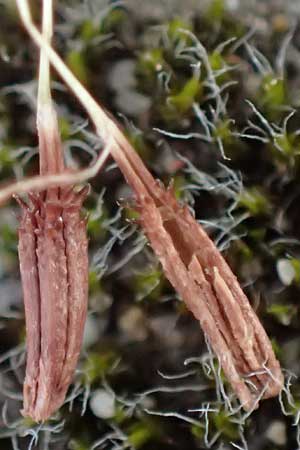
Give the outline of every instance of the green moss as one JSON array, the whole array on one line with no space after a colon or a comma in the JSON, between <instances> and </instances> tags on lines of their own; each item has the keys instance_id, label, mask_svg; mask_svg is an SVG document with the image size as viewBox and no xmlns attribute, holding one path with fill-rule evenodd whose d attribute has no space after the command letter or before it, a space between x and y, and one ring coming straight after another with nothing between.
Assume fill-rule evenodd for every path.
<instances>
[{"instance_id":1,"label":"green moss","mask_svg":"<svg viewBox=\"0 0 300 450\"><path fill-rule=\"evenodd\" d=\"M225 119L223 120L218 122L214 131L213 130L213 135L215 139L220 138L224 145L229 145L233 140L232 130L231 132L232 121L229 119Z\"/></svg>"},{"instance_id":2,"label":"green moss","mask_svg":"<svg viewBox=\"0 0 300 450\"><path fill-rule=\"evenodd\" d=\"M290 258L290 262L292 265L295 271L295 281L298 285L300 282L300 260L296 258Z\"/></svg>"},{"instance_id":3,"label":"green moss","mask_svg":"<svg viewBox=\"0 0 300 450\"><path fill-rule=\"evenodd\" d=\"M67 118L59 115L58 120L59 131L62 141L64 141L70 138L70 134L71 128L70 124Z\"/></svg>"},{"instance_id":4,"label":"green moss","mask_svg":"<svg viewBox=\"0 0 300 450\"><path fill-rule=\"evenodd\" d=\"M251 215L256 216L261 215L265 215L269 213L271 209L271 205L265 194L264 194L260 188L256 187L252 187L244 190L239 197L239 206L243 207L249 211Z\"/></svg>"},{"instance_id":5,"label":"green moss","mask_svg":"<svg viewBox=\"0 0 300 450\"><path fill-rule=\"evenodd\" d=\"M72 450L89 450L90 446L85 442L81 440L78 440L72 439L69 444L69 449Z\"/></svg>"},{"instance_id":6,"label":"green moss","mask_svg":"<svg viewBox=\"0 0 300 450\"><path fill-rule=\"evenodd\" d=\"M126 409L125 411L124 408L117 404L115 409L114 422L119 425L120 425L127 421L128 419L128 417L126 413Z\"/></svg>"},{"instance_id":7,"label":"green moss","mask_svg":"<svg viewBox=\"0 0 300 450\"><path fill-rule=\"evenodd\" d=\"M98 274L94 271L93 270L89 270L89 291L91 294L96 292L99 291L101 285L100 283Z\"/></svg>"},{"instance_id":8,"label":"green moss","mask_svg":"<svg viewBox=\"0 0 300 450\"><path fill-rule=\"evenodd\" d=\"M11 168L15 162L15 157L12 156L12 152L10 148L5 146L1 148L0 149L0 169L4 169Z\"/></svg>"},{"instance_id":9,"label":"green moss","mask_svg":"<svg viewBox=\"0 0 300 450\"><path fill-rule=\"evenodd\" d=\"M87 207L88 216L87 214L87 228L89 236L94 240L104 239L107 234L107 231L103 225L104 221L106 221L109 217L109 213L104 203L101 203L100 208L93 200L92 206Z\"/></svg>"},{"instance_id":10,"label":"green moss","mask_svg":"<svg viewBox=\"0 0 300 450\"><path fill-rule=\"evenodd\" d=\"M89 75L85 58L82 52L75 50L70 50L66 56L66 61L68 65L77 78L85 85L87 86L89 83Z\"/></svg>"},{"instance_id":11,"label":"green moss","mask_svg":"<svg viewBox=\"0 0 300 450\"><path fill-rule=\"evenodd\" d=\"M248 233L249 237L251 237L253 241L253 242L257 243L264 242L266 234L266 229L262 227L255 227L251 229L250 229Z\"/></svg>"},{"instance_id":12,"label":"green moss","mask_svg":"<svg viewBox=\"0 0 300 450\"><path fill-rule=\"evenodd\" d=\"M184 34L183 30L191 31L193 30L191 24L188 23L181 18L177 17L176 17L168 23L167 29L167 33L169 38L173 44L175 44L179 41L185 44L186 45L191 42L191 40L189 36L185 34Z\"/></svg>"},{"instance_id":13,"label":"green moss","mask_svg":"<svg viewBox=\"0 0 300 450\"><path fill-rule=\"evenodd\" d=\"M212 0L209 2L209 6L206 12L206 18L208 22L217 23L221 22L223 19L226 11L225 2L224 0Z\"/></svg>"},{"instance_id":14,"label":"green moss","mask_svg":"<svg viewBox=\"0 0 300 450\"><path fill-rule=\"evenodd\" d=\"M180 91L176 94L172 95L168 97L168 101L170 105L174 106L179 113L183 114L189 110L193 104L201 95L203 90L202 85L200 81L197 77L193 77L188 80Z\"/></svg>"},{"instance_id":15,"label":"green moss","mask_svg":"<svg viewBox=\"0 0 300 450\"><path fill-rule=\"evenodd\" d=\"M136 449L138 449L142 447L150 440L152 436L152 432L148 428L140 424L135 426L133 430L129 433L128 440L129 443Z\"/></svg>"},{"instance_id":16,"label":"green moss","mask_svg":"<svg viewBox=\"0 0 300 450\"><path fill-rule=\"evenodd\" d=\"M254 256L253 250L244 242L242 240L238 240L236 244L237 249L243 261L248 262L252 261L252 260Z\"/></svg>"},{"instance_id":17,"label":"green moss","mask_svg":"<svg viewBox=\"0 0 300 450\"><path fill-rule=\"evenodd\" d=\"M101 24L101 28L100 29L103 34L105 34L114 31L126 20L127 16L126 11L121 7L118 7L111 9L109 13L105 16Z\"/></svg>"},{"instance_id":18,"label":"green moss","mask_svg":"<svg viewBox=\"0 0 300 450\"><path fill-rule=\"evenodd\" d=\"M274 156L274 160L285 164L287 168L295 167L297 159L299 160L300 149L298 136L292 133L285 133L275 136L274 139L271 150L272 150L272 155Z\"/></svg>"},{"instance_id":19,"label":"green moss","mask_svg":"<svg viewBox=\"0 0 300 450\"><path fill-rule=\"evenodd\" d=\"M128 439L128 443L133 446L134 449L137 450L141 448L150 441L155 440L160 437L161 430L158 422L154 422L148 419L146 420L137 422L129 427L127 431Z\"/></svg>"},{"instance_id":20,"label":"green moss","mask_svg":"<svg viewBox=\"0 0 300 450\"><path fill-rule=\"evenodd\" d=\"M91 20L85 20L82 24L81 26L80 35L83 40L83 41L87 42L94 38L99 34L100 30L100 26L97 27Z\"/></svg>"},{"instance_id":21,"label":"green moss","mask_svg":"<svg viewBox=\"0 0 300 450\"><path fill-rule=\"evenodd\" d=\"M83 370L84 377L87 377L88 381L92 383L103 378L111 369L115 363L119 359L115 352L108 350L101 352L93 352L89 353L87 358L84 363Z\"/></svg>"},{"instance_id":22,"label":"green moss","mask_svg":"<svg viewBox=\"0 0 300 450\"><path fill-rule=\"evenodd\" d=\"M232 421L232 417L226 412L222 410L217 413L213 413L213 422L215 426L216 430L220 431L224 437L231 441L232 440L237 440L239 437L239 430L237 424L236 424Z\"/></svg>"},{"instance_id":23,"label":"green moss","mask_svg":"<svg viewBox=\"0 0 300 450\"><path fill-rule=\"evenodd\" d=\"M0 226L0 234L1 246L1 250L6 252L16 254L17 252L17 230L13 228L9 225L8 224L4 224Z\"/></svg>"},{"instance_id":24,"label":"green moss","mask_svg":"<svg viewBox=\"0 0 300 450\"><path fill-rule=\"evenodd\" d=\"M187 183L186 178L182 175L176 175L172 177L172 188L176 199L180 201L180 200L184 200L185 192L184 193L184 188Z\"/></svg>"},{"instance_id":25,"label":"green moss","mask_svg":"<svg viewBox=\"0 0 300 450\"><path fill-rule=\"evenodd\" d=\"M209 54L209 62L211 67L213 71L217 71L223 68L224 64L224 60L220 52L218 52L216 50Z\"/></svg>"},{"instance_id":26,"label":"green moss","mask_svg":"<svg viewBox=\"0 0 300 450\"><path fill-rule=\"evenodd\" d=\"M278 358L280 361L282 357L282 348L280 344L275 338L271 338L271 340L272 348L275 354L276 358Z\"/></svg>"},{"instance_id":27,"label":"green moss","mask_svg":"<svg viewBox=\"0 0 300 450\"><path fill-rule=\"evenodd\" d=\"M164 56L163 48L153 48L140 53L138 61L137 69L138 73L142 73L146 76L151 77L155 76L159 72L167 66Z\"/></svg>"},{"instance_id":28,"label":"green moss","mask_svg":"<svg viewBox=\"0 0 300 450\"><path fill-rule=\"evenodd\" d=\"M104 36L111 32L115 32L118 28L124 21L126 18L126 11L120 7L116 7L109 10L105 16L98 21L88 19L83 21L80 28L80 39L87 44L93 39L99 36Z\"/></svg>"},{"instance_id":29,"label":"green moss","mask_svg":"<svg viewBox=\"0 0 300 450\"><path fill-rule=\"evenodd\" d=\"M105 214L100 217L99 217L91 215L88 217L87 225L87 229L90 236L94 239L98 239L103 238L106 234L107 232L103 228L102 224L105 219Z\"/></svg>"},{"instance_id":30,"label":"green moss","mask_svg":"<svg viewBox=\"0 0 300 450\"><path fill-rule=\"evenodd\" d=\"M203 427L199 425L192 425L191 430L192 435L198 440L196 441L203 441L204 435L205 435L205 431Z\"/></svg>"},{"instance_id":31,"label":"green moss","mask_svg":"<svg viewBox=\"0 0 300 450\"><path fill-rule=\"evenodd\" d=\"M22 420L22 425L23 425L25 429L29 429L34 427L36 424L36 422L32 420L32 419L28 417L24 417Z\"/></svg>"},{"instance_id":32,"label":"green moss","mask_svg":"<svg viewBox=\"0 0 300 450\"><path fill-rule=\"evenodd\" d=\"M267 110L272 111L277 109L283 106L287 103L287 94L284 80L275 76L270 74L265 76L262 81L261 88L261 95L259 99L263 106L264 105Z\"/></svg>"},{"instance_id":33,"label":"green moss","mask_svg":"<svg viewBox=\"0 0 300 450\"><path fill-rule=\"evenodd\" d=\"M140 217L140 213L134 208L127 207L124 209L125 213L125 218L130 221L137 222L139 222L138 221Z\"/></svg>"},{"instance_id":34,"label":"green moss","mask_svg":"<svg viewBox=\"0 0 300 450\"><path fill-rule=\"evenodd\" d=\"M294 305L288 304L274 304L267 308L267 312L275 317L277 321L283 325L289 325L297 313L297 309Z\"/></svg>"},{"instance_id":35,"label":"green moss","mask_svg":"<svg viewBox=\"0 0 300 450\"><path fill-rule=\"evenodd\" d=\"M146 142L142 132L138 131L139 130L135 130L132 132L127 133L127 137L133 147L143 160L149 160L151 156L153 153L153 151Z\"/></svg>"},{"instance_id":36,"label":"green moss","mask_svg":"<svg viewBox=\"0 0 300 450\"><path fill-rule=\"evenodd\" d=\"M282 135L275 137L274 142L276 145L276 146L280 148L284 154L284 155L289 156L293 155L294 151L294 141L293 143L294 137L290 135L285 134L283 135Z\"/></svg>"},{"instance_id":37,"label":"green moss","mask_svg":"<svg viewBox=\"0 0 300 450\"><path fill-rule=\"evenodd\" d=\"M160 108L163 118L167 121L172 121L177 120L185 116L187 116L191 113L191 109L194 103L200 100L203 92L203 86L201 81L198 77L194 76L185 82L183 86L179 89L174 90L172 94L167 96L165 104Z\"/></svg>"},{"instance_id":38,"label":"green moss","mask_svg":"<svg viewBox=\"0 0 300 450\"><path fill-rule=\"evenodd\" d=\"M162 291L163 284L162 281L162 271L155 268L151 267L138 272L135 277L134 285L136 293L136 297L137 301L144 299L145 297L150 300L155 300L159 298Z\"/></svg>"}]
</instances>

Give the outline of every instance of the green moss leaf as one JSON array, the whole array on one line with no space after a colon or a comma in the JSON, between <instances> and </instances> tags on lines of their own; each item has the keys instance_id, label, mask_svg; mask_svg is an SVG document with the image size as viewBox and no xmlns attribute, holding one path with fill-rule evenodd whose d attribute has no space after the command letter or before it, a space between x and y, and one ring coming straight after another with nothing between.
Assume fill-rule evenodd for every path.
<instances>
[{"instance_id":1,"label":"green moss leaf","mask_svg":"<svg viewBox=\"0 0 300 450\"><path fill-rule=\"evenodd\" d=\"M222 436L223 436L230 440L234 440L238 439L239 435L238 425L231 421L232 417L222 410L217 413L214 413L213 417L213 421L215 426L218 431L222 432Z\"/></svg>"},{"instance_id":2,"label":"green moss leaf","mask_svg":"<svg viewBox=\"0 0 300 450\"><path fill-rule=\"evenodd\" d=\"M160 295L162 287L162 272L156 268L151 267L137 274L136 273L134 285L136 292L136 297L137 301L140 301L146 297L150 299L157 299Z\"/></svg>"},{"instance_id":3,"label":"green moss leaf","mask_svg":"<svg viewBox=\"0 0 300 450\"><path fill-rule=\"evenodd\" d=\"M265 105L270 109L277 108L284 105L287 101L286 89L285 84L283 79L276 77L272 75L266 75L262 82L261 89L262 91L261 102Z\"/></svg>"},{"instance_id":4,"label":"green moss leaf","mask_svg":"<svg viewBox=\"0 0 300 450\"><path fill-rule=\"evenodd\" d=\"M271 205L266 196L260 189L256 187L251 187L253 188L246 189L240 194L239 201L239 205L243 207L249 211L253 216L264 215L268 214L271 209Z\"/></svg>"},{"instance_id":5,"label":"green moss leaf","mask_svg":"<svg viewBox=\"0 0 300 450\"><path fill-rule=\"evenodd\" d=\"M208 21L214 23L218 23L222 21L224 17L225 11L226 13L225 1L223 0L211 0L209 6L206 12L206 17Z\"/></svg>"},{"instance_id":6,"label":"green moss leaf","mask_svg":"<svg viewBox=\"0 0 300 450\"><path fill-rule=\"evenodd\" d=\"M295 258L291 258L290 261L294 269L295 273L295 278L294 278L297 284L299 284L300 282L300 260Z\"/></svg>"},{"instance_id":7,"label":"green moss leaf","mask_svg":"<svg viewBox=\"0 0 300 450\"><path fill-rule=\"evenodd\" d=\"M109 372L114 365L118 358L115 352L107 350L101 353L93 352L89 353L88 357L85 362L83 369L84 376L88 379L90 383L92 383L100 379Z\"/></svg>"},{"instance_id":8,"label":"green moss leaf","mask_svg":"<svg viewBox=\"0 0 300 450\"><path fill-rule=\"evenodd\" d=\"M182 19L182 18L177 17L170 21L168 25L167 32L169 39L175 43L179 41L183 41L186 46L190 41L190 37L186 35L181 31L184 30L192 31L192 26Z\"/></svg>"},{"instance_id":9,"label":"green moss leaf","mask_svg":"<svg viewBox=\"0 0 300 450\"><path fill-rule=\"evenodd\" d=\"M172 117L181 116L188 112L191 108L194 102L200 99L203 91L203 87L201 81L196 77L192 77L186 82L180 91L175 94L171 95L167 98L167 107L166 116Z\"/></svg>"},{"instance_id":10,"label":"green moss leaf","mask_svg":"<svg viewBox=\"0 0 300 450\"><path fill-rule=\"evenodd\" d=\"M267 308L267 312L276 318L278 322L284 325L289 326L293 318L297 313L297 309L295 305L289 304L274 304Z\"/></svg>"},{"instance_id":11,"label":"green moss leaf","mask_svg":"<svg viewBox=\"0 0 300 450\"><path fill-rule=\"evenodd\" d=\"M66 61L72 71L75 75L83 84L88 85L89 80L89 76L86 62L82 52L74 50L72 50L67 54L66 59Z\"/></svg>"}]
</instances>

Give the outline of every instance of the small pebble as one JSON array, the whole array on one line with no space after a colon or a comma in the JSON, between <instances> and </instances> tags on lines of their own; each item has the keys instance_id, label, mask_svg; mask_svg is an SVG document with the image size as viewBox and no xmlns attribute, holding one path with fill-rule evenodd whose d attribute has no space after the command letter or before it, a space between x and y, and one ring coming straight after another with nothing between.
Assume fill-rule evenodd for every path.
<instances>
[{"instance_id":1,"label":"small pebble","mask_svg":"<svg viewBox=\"0 0 300 450\"><path fill-rule=\"evenodd\" d=\"M100 329L99 322L101 322L94 317L90 315L88 315L86 320L83 338L83 348L88 348L95 344L98 341L100 333Z\"/></svg>"},{"instance_id":2,"label":"small pebble","mask_svg":"<svg viewBox=\"0 0 300 450\"><path fill-rule=\"evenodd\" d=\"M282 14L276 14L272 19L272 26L275 32L284 33L288 31L289 27L289 22L287 16L286 16Z\"/></svg>"},{"instance_id":3,"label":"small pebble","mask_svg":"<svg viewBox=\"0 0 300 450\"><path fill-rule=\"evenodd\" d=\"M290 261L290 260L281 258L277 262L277 270L278 276L280 280L285 286L289 286L292 282L294 280L295 274L295 270L293 266Z\"/></svg>"},{"instance_id":4,"label":"small pebble","mask_svg":"<svg viewBox=\"0 0 300 450\"><path fill-rule=\"evenodd\" d=\"M138 341L142 341L146 339L148 335L148 332L146 324L146 318L143 313L141 309L135 306L132 306L123 313L119 319L118 323L121 330L124 334L130 340Z\"/></svg>"},{"instance_id":5,"label":"small pebble","mask_svg":"<svg viewBox=\"0 0 300 450\"><path fill-rule=\"evenodd\" d=\"M123 113L136 116L140 115L149 109L151 105L151 99L140 93L135 90L136 81L135 76L135 62L129 59L125 59L116 63L111 70L109 79L110 85L116 94L115 101L116 105Z\"/></svg>"},{"instance_id":6,"label":"small pebble","mask_svg":"<svg viewBox=\"0 0 300 450\"><path fill-rule=\"evenodd\" d=\"M276 445L282 446L286 444L287 439L286 432L286 426L283 421L275 420L269 427L266 432L266 436L270 441Z\"/></svg>"},{"instance_id":7,"label":"small pebble","mask_svg":"<svg viewBox=\"0 0 300 450\"><path fill-rule=\"evenodd\" d=\"M97 389L92 393L89 404L92 411L95 416L104 419L108 419L114 417L116 409L115 404L115 398L113 394L103 389Z\"/></svg>"},{"instance_id":8,"label":"small pebble","mask_svg":"<svg viewBox=\"0 0 300 450\"><path fill-rule=\"evenodd\" d=\"M152 318L150 322L151 329L157 338L164 345L168 346L172 348L179 346L183 344L184 337L183 336L176 327L177 320L177 316L174 314L168 314L163 316L159 317Z\"/></svg>"}]
</instances>

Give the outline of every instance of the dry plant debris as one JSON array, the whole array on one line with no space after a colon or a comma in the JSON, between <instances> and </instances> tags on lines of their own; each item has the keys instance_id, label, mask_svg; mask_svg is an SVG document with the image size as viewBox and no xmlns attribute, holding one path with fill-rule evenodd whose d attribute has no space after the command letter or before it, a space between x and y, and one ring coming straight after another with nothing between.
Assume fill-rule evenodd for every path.
<instances>
[{"instance_id":1,"label":"dry plant debris","mask_svg":"<svg viewBox=\"0 0 300 450\"><path fill-rule=\"evenodd\" d=\"M96 128L97 133L103 141L105 147L96 165L102 165L109 152L115 160L135 194L136 200L136 207L140 215L140 223L164 269L165 274L199 322L221 364L227 378L245 410L253 410L261 399L277 395L282 390L283 378L279 364L274 355L270 341L233 273L218 250L187 208L177 202L171 188L166 190L159 182L155 181L133 148L126 139L116 124L95 101L69 70L32 23L29 8L26 0L18 0L17 3L25 26L34 40L46 53L56 70L85 107ZM59 178L51 177L30 180L9 189L13 190L25 191L44 182L48 186L60 186ZM95 166L84 171L73 174L65 173L64 184L70 184L95 175ZM2 197L8 195L8 190Z\"/></svg>"},{"instance_id":2,"label":"dry plant debris","mask_svg":"<svg viewBox=\"0 0 300 450\"><path fill-rule=\"evenodd\" d=\"M24 407L21 413L37 421L44 421L64 403L66 393L72 379L80 351L87 309L88 291L88 243L86 231L86 220L81 218L80 210L87 193L87 186L76 192L73 187L52 187L37 193L28 193L28 203L17 198L22 208L22 215L19 231L19 256L25 308L27 345L27 362L24 386ZM64 170L64 164L56 114L51 99L49 84L49 62L45 53L41 50L38 101L37 124L39 139L40 171L41 175L60 173ZM43 35L50 40L52 32L52 2L45 2L43 14Z\"/></svg>"}]
</instances>

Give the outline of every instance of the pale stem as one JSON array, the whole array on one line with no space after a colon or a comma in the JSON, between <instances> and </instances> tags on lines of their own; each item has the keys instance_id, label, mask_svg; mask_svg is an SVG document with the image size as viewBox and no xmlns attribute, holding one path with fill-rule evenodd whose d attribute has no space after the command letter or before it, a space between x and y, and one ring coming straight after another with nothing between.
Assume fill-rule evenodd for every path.
<instances>
[{"instance_id":1,"label":"pale stem","mask_svg":"<svg viewBox=\"0 0 300 450\"><path fill-rule=\"evenodd\" d=\"M46 50L41 47L40 52L39 74L38 87L37 116L37 126L39 141L39 149L40 175L55 174L64 171L64 163L63 154L56 112L51 97L50 74L50 65L48 55ZM43 0L42 29L43 40L50 46L53 32L53 0ZM57 196L57 190L52 190L49 195Z\"/></svg>"},{"instance_id":2,"label":"pale stem","mask_svg":"<svg viewBox=\"0 0 300 450\"><path fill-rule=\"evenodd\" d=\"M48 56L46 51L42 49L40 53L39 75L38 92L38 109L44 104L51 104L50 76L50 72L49 61ZM42 30L43 36L46 42L50 44L52 39L53 31L53 4L52 0L43 0Z\"/></svg>"},{"instance_id":3,"label":"pale stem","mask_svg":"<svg viewBox=\"0 0 300 450\"><path fill-rule=\"evenodd\" d=\"M105 141L109 134L109 131L106 127L104 128L105 123L111 122L108 117L102 110L90 94L76 78L52 48L47 40L46 41L33 23L29 7L27 0L16 0L22 20L28 32L39 47L44 50L55 69L84 106L88 114L94 123L98 132L99 132Z\"/></svg>"},{"instance_id":4,"label":"pale stem","mask_svg":"<svg viewBox=\"0 0 300 450\"><path fill-rule=\"evenodd\" d=\"M121 165L126 172L134 177L134 171L125 153L128 152L133 158L137 158L136 152L129 143L115 123L96 102L91 95L76 78L57 54L43 37L34 24L31 16L27 0L16 0L22 20L28 32L37 45L46 52L51 63L62 78L82 104L95 126L97 134L101 137L106 146L111 139L111 151L114 158L117 162L119 166ZM144 168L140 168L144 179L152 179L148 171Z\"/></svg>"}]
</instances>

